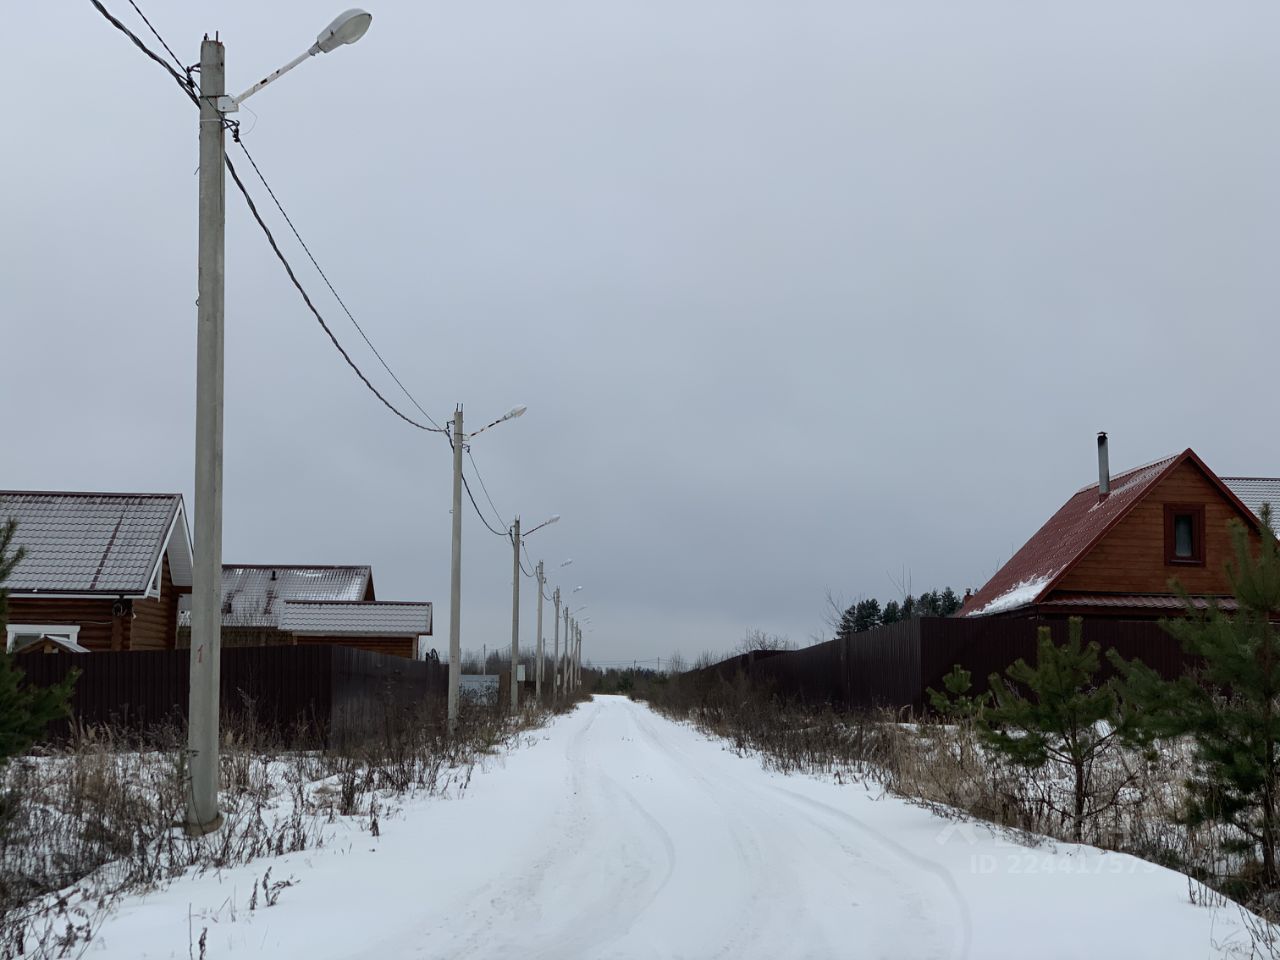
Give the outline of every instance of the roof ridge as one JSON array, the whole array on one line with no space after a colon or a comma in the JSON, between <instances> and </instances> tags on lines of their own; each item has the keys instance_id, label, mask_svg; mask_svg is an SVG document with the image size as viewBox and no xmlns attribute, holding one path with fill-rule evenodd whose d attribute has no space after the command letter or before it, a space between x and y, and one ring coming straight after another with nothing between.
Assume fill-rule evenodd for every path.
<instances>
[{"instance_id":1,"label":"roof ridge","mask_svg":"<svg viewBox=\"0 0 1280 960\"><path fill-rule=\"evenodd\" d=\"M1186 451L1179 451L1131 468L1111 476L1109 481L1113 484L1136 473L1153 468L1173 460L1182 455ZM1099 487L1099 482L1095 481L1076 490L1074 496Z\"/></svg>"},{"instance_id":2,"label":"roof ridge","mask_svg":"<svg viewBox=\"0 0 1280 960\"><path fill-rule=\"evenodd\" d=\"M371 570L371 564L340 564L294 563L280 564L273 563L259 564L229 563L224 562L222 566L224 570L229 568L236 569L367 569Z\"/></svg>"},{"instance_id":3,"label":"roof ridge","mask_svg":"<svg viewBox=\"0 0 1280 960\"><path fill-rule=\"evenodd\" d=\"M1199 461L1193 450L1187 450L1128 470L1116 476L1109 495L1101 497L1095 484L1080 489L1067 500L962 607L961 614L965 616L983 615L1038 603L1119 523L1147 496L1151 489L1189 458Z\"/></svg>"},{"instance_id":4,"label":"roof ridge","mask_svg":"<svg viewBox=\"0 0 1280 960\"><path fill-rule=\"evenodd\" d=\"M17 490L0 489L0 496L29 496L74 497L120 498L139 499L182 499L182 493L138 492L86 491Z\"/></svg>"},{"instance_id":5,"label":"roof ridge","mask_svg":"<svg viewBox=\"0 0 1280 960\"><path fill-rule=\"evenodd\" d=\"M364 600L303 599L286 599L282 601L287 604L359 606L388 606L392 605L405 606L432 606L432 601L420 600L422 601Z\"/></svg>"}]
</instances>

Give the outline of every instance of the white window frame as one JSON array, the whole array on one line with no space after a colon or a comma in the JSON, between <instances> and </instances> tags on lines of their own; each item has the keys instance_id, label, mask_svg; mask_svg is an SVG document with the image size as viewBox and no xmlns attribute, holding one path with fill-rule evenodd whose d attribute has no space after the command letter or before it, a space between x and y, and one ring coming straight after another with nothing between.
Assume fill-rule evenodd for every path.
<instances>
[{"instance_id":1,"label":"white window frame","mask_svg":"<svg viewBox=\"0 0 1280 960\"><path fill-rule=\"evenodd\" d=\"M81 629L80 625L54 624L7 624L6 629L6 652L12 652L18 635L36 634L41 635L53 634L68 637L72 643L78 644L78 634Z\"/></svg>"}]
</instances>

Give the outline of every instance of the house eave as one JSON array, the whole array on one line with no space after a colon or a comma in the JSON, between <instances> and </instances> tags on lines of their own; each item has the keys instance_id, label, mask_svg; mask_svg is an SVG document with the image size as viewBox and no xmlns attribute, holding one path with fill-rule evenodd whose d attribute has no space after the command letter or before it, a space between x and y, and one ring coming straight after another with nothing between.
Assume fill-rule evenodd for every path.
<instances>
[{"instance_id":1,"label":"house eave","mask_svg":"<svg viewBox=\"0 0 1280 960\"><path fill-rule=\"evenodd\" d=\"M75 591L50 590L11 592L7 595L11 600L22 599L91 599L95 600L146 599L150 596L146 591L140 593L132 590L120 591L99 591L95 592Z\"/></svg>"}]
</instances>

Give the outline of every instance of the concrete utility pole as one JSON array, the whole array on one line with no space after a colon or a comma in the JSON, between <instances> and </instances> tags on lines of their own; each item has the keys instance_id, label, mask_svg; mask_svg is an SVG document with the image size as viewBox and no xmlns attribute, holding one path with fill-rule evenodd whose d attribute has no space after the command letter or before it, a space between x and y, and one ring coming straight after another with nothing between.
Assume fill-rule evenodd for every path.
<instances>
[{"instance_id":1,"label":"concrete utility pole","mask_svg":"<svg viewBox=\"0 0 1280 960\"><path fill-rule=\"evenodd\" d=\"M573 653L574 621L571 615L567 631L568 638L566 648L565 670L566 678L566 691L571 693L574 687L572 663Z\"/></svg>"},{"instance_id":2,"label":"concrete utility pole","mask_svg":"<svg viewBox=\"0 0 1280 960\"><path fill-rule=\"evenodd\" d=\"M184 824L189 833L198 835L217 830L222 819L218 809L220 637L222 610L221 533L222 529L224 339L225 159L224 114L237 112L242 101L310 57L358 41L370 27L371 14L352 8L335 18L303 55L259 81L238 97L226 96L224 45L206 37L201 45L199 113L198 277L194 530L187 763L191 781Z\"/></svg>"},{"instance_id":3,"label":"concrete utility pole","mask_svg":"<svg viewBox=\"0 0 1280 960\"><path fill-rule=\"evenodd\" d=\"M462 470L465 435L463 429L463 412L460 404L455 411L452 436L453 454L452 529L449 654L447 706L448 728L451 734L456 731L459 709L459 690L461 661L460 634L460 583L462 519Z\"/></svg>"},{"instance_id":4,"label":"concrete utility pole","mask_svg":"<svg viewBox=\"0 0 1280 960\"><path fill-rule=\"evenodd\" d=\"M555 610L554 623L554 651L552 661L553 669L552 698L553 702L557 700L560 694L560 605L561 599L559 586L553 592L553 601Z\"/></svg>"},{"instance_id":5,"label":"concrete utility pole","mask_svg":"<svg viewBox=\"0 0 1280 960\"><path fill-rule=\"evenodd\" d=\"M223 440L225 155L223 118L216 100L225 95L225 50L219 40L202 41L199 116L198 313L196 391L195 497L195 531L191 625L188 748L190 787L186 812L186 832L198 836L215 830L222 824L218 804L219 763L218 740L220 663Z\"/></svg>"},{"instance_id":6,"label":"concrete utility pole","mask_svg":"<svg viewBox=\"0 0 1280 960\"><path fill-rule=\"evenodd\" d=\"M543 630L544 572L544 562L540 560L536 566L537 600L536 627L535 698L540 706L542 702L542 690L544 651Z\"/></svg>"},{"instance_id":7,"label":"concrete utility pole","mask_svg":"<svg viewBox=\"0 0 1280 960\"><path fill-rule=\"evenodd\" d=\"M564 693L567 695L570 691L570 675L568 667L572 642L570 626L571 617L567 602L566 601L564 614L565 626L565 642L564 657L562 667L562 682Z\"/></svg>"},{"instance_id":8,"label":"concrete utility pole","mask_svg":"<svg viewBox=\"0 0 1280 960\"><path fill-rule=\"evenodd\" d=\"M581 682L581 653L582 635L580 626L576 626L575 663L575 687L580 686Z\"/></svg>"},{"instance_id":9,"label":"concrete utility pole","mask_svg":"<svg viewBox=\"0 0 1280 960\"><path fill-rule=\"evenodd\" d=\"M512 622L511 661L510 706L512 713L517 712L519 704L518 670L519 652L518 642L519 638L519 601L521 570L520 557L521 535L521 519L517 516L513 523L513 599Z\"/></svg>"}]
</instances>

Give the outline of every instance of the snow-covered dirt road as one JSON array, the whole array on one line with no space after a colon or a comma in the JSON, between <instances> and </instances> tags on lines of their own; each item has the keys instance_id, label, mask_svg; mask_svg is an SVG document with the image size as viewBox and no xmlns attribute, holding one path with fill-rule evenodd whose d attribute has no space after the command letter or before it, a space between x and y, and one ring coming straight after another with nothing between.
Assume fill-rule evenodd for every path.
<instances>
[{"instance_id":1,"label":"snow-covered dirt road","mask_svg":"<svg viewBox=\"0 0 1280 960\"><path fill-rule=\"evenodd\" d=\"M1064 845L1030 849L999 838L983 827L951 824L911 805L854 786L765 772L758 762L622 698L601 697L534 735L537 742L491 764L460 799L412 801L374 837L358 832L326 849L264 861L216 876L181 880L165 891L127 901L101 932L89 957L188 957L193 938L208 927L207 958L405 958L789 958L1204 958L1245 947L1235 910L1190 906L1184 877L1125 856ZM273 907L246 910L251 888L270 864L274 879L298 878Z\"/></svg>"}]
</instances>

